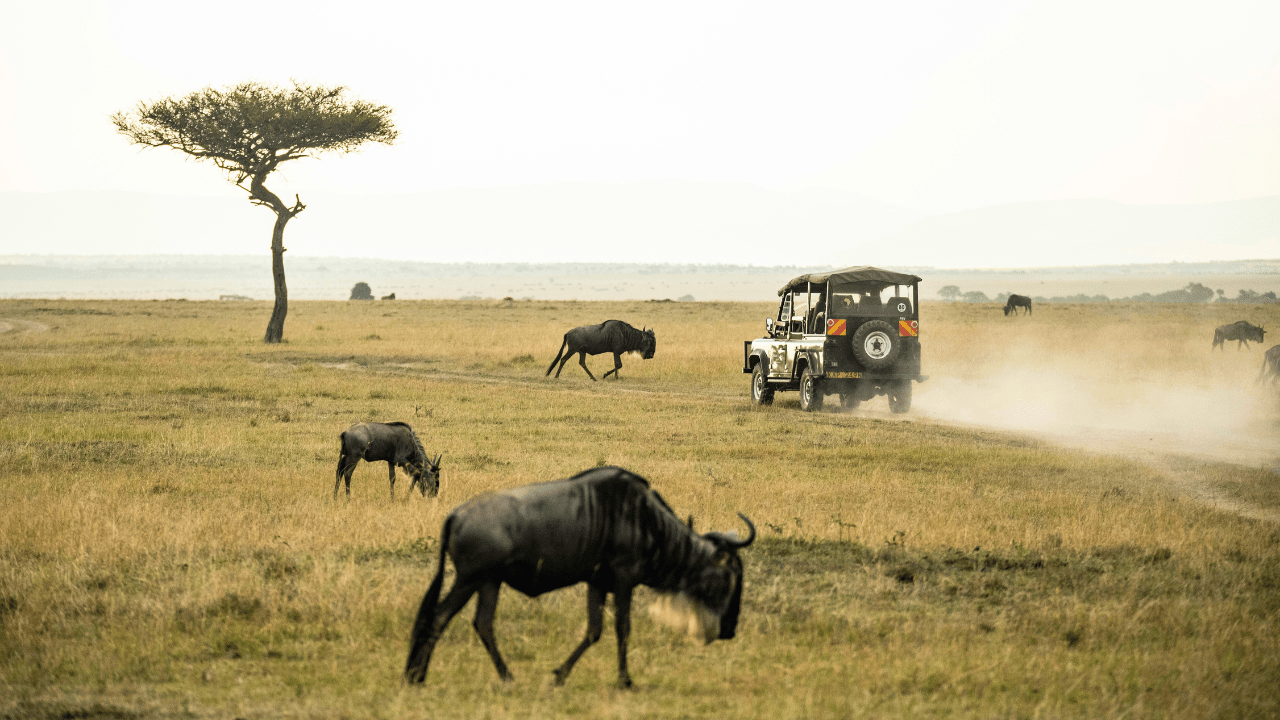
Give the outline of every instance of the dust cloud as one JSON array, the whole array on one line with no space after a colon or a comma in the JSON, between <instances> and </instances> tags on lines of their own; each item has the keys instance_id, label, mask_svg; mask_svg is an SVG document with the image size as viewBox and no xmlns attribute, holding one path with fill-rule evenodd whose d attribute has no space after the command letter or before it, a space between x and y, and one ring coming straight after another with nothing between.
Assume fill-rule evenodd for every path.
<instances>
[{"instance_id":1,"label":"dust cloud","mask_svg":"<svg viewBox=\"0 0 1280 720\"><path fill-rule=\"evenodd\" d=\"M912 415L937 422L1021 433L1069 447L1151 461L1174 455L1280 470L1280 387L1256 382L1265 346L1243 350L1211 351L1212 321L1160 311L1086 311L1064 309L1020 323L980 322L937 333L932 351L926 347L927 381L916 385Z\"/></svg>"},{"instance_id":2,"label":"dust cloud","mask_svg":"<svg viewBox=\"0 0 1280 720\"><path fill-rule=\"evenodd\" d=\"M1276 439L1276 401L1249 377L1236 386L1221 385L1197 386L1173 379L1119 382L1104 377L1074 378L1048 368L1020 368L983 378L934 377L916 391L915 411L919 416L941 422L1023 433L1070 447L1142 458L1155 454L1186 455L1239 464L1280 468L1280 443Z\"/></svg>"}]
</instances>

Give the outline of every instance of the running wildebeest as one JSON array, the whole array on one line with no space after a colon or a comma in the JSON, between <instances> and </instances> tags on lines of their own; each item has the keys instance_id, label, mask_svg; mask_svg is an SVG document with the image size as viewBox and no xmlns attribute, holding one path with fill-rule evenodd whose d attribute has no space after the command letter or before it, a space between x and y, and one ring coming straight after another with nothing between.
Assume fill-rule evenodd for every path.
<instances>
[{"instance_id":1,"label":"running wildebeest","mask_svg":"<svg viewBox=\"0 0 1280 720\"><path fill-rule=\"evenodd\" d=\"M447 624L477 591L479 596L473 625L503 681L514 679L498 651L492 625L503 582L530 597L585 582L587 586L587 635L554 673L556 684L563 684L578 659L602 634L605 594L614 593L618 647L618 682L621 687L631 686L626 657L633 589L641 584L690 602L697 610L704 641L734 638L742 599L743 567L737 551L752 544L756 536L755 526L740 512L750 531L746 540L716 532L699 535L681 521L645 479L616 466L588 470L568 479L524 486L482 495L455 508L443 522L437 571L416 615L405 671L407 682L424 682L433 650ZM457 576L447 597L439 601L444 577L446 552L453 561Z\"/></svg>"},{"instance_id":2,"label":"running wildebeest","mask_svg":"<svg viewBox=\"0 0 1280 720\"><path fill-rule=\"evenodd\" d=\"M1273 386L1280 377L1280 345L1276 345L1268 349L1264 355L1260 374L1257 379L1257 382L1261 382L1270 374L1271 379Z\"/></svg>"},{"instance_id":3,"label":"running wildebeest","mask_svg":"<svg viewBox=\"0 0 1280 720\"><path fill-rule=\"evenodd\" d=\"M1016 315L1016 308L1021 307L1026 309L1026 314L1031 314L1032 308L1032 302L1030 297L1015 294L1011 294L1008 298L1003 310L1006 317L1012 312Z\"/></svg>"},{"instance_id":4,"label":"running wildebeest","mask_svg":"<svg viewBox=\"0 0 1280 720\"><path fill-rule=\"evenodd\" d=\"M386 423L359 423L340 434L341 449L337 467L334 495L336 501L340 484L345 480L346 494L350 497L350 484L353 472L361 459L368 462L383 461L388 462L391 496L393 500L397 464L409 471L412 481L409 489L410 493L416 485L423 495L437 496L439 487L440 453L433 459L429 459L411 426L402 422Z\"/></svg>"},{"instance_id":5,"label":"running wildebeest","mask_svg":"<svg viewBox=\"0 0 1280 720\"><path fill-rule=\"evenodd\" d=\"M1212 349L1220 346L1225 350L1225 341L1238 341L1238 351L1242 347L1248 347L1248 342L1252 341L1261 344L1265 334L1265 330L1259 326L1255 326L1245 321L1238 321L1231 324L1218 327L1215 331Z\"/></svg>"},{"instance_id":6,"label":"running wildebeest","mask_svg":"<svg viewBox=\"0 0 1280 720\"><path fill-rule=\"evenodd\" d=\"M614 368L603 375L605 379L611 374L616 375L622 366L621 355L628 352L639 352L644 359L653 359L656 346L654 331L646 329L638 330L625 322L617 320L608 320L601 324L578 327L566 333L560 350L545 373L549 376L552 369L556 369L555 377L559 377L564 364L575 354L579 354L579 363L593 381L597 380L587 367L585 360L586 355L596 355L604 353L613 353Z\"/></svg>"}]
</instances>

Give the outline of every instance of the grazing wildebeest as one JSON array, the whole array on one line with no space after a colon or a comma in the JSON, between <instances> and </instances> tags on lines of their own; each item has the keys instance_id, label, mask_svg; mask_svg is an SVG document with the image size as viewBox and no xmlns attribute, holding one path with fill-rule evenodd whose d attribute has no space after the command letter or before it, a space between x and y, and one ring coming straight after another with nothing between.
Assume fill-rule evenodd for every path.
<instances>
[{"instance_id":1,"label":"grazing wildebeest","mask_svg":"<svg viewBox=\"0 0 1280 720\"><path fill-rule=\"evenodd\" d=\"M1016 315L1016 308L1021 307L1026 309L1026 314L1031 314L1032 308L1032 302L1030 297L1015 294L1011 294L1008 298L1003 310L1006 317L1012 312Z\"/></svg>"},{"instance_id":2,"label":"grazing wildebeest","mask_svg":"<svg viewBox=\"0 0 1280 720\"><path fill-rule=\"evenodd\" d=\"M1261 383L1269 373L1273 384L1280 378L1280 345L1276 345L1268 349L1265 353L1260 374L1256 380Z\"/></svg>"},{"instance_id":3,"label":"grazing wildebeest","mask_svg":"<svg viewBox=\"0 0 1280 720\"><path fill-rule=\"evenodd\" d=\"M350 497L350 484L353 472L361 459L369 462L384 461L388 463L392 500L396 478L396 465L408 470L412 479L409 491L416 485L423 495L437 496L439 487L440 455L429 460L412 427L402 422L386 423L358 423L340 434L341 449L336 472L334 499L337 498L339 487L345 479L346 495Z\"/></svg>"},{"instance_id":4,"label":"grazing wildebeest","mask_svg":"<svg viewBox=\"0 0 1280 720\"><path fill-rule=\"evenodd\" d=\"M746 540L715 532L699 535L681 521L645 479L618 467L602 467L583 472L569 479L524 486L479 496L454 509L442 524L438 571L423 599L414 624L405 672L407 682L424 682L435 643L452 618L476 592L480 593L473 625L503 681L514 679L498 651L492 625L501 586L503 582L530 597L583 582L587 583L588 628L586 636L554 674L557 685L565 681L578 658L602 635L605 594L614 593L618 647L618 681L623 688L632 685L626 663L632 593L636 585L645 585L694 605L704 641L734 638L740 607L744 571L737 551L750 545L756 537L755 527L746 516L739 514L751 530ZM453 561L457 577L448 595L440 602L446 552Z\"/></svg>"},{"instance_id":5,"label":"grazing wildebeest","mask_svg":"<svg viewBox=\"0 0 1280 720\"><path fill-rule=\"evenodd\" d=\"M1238 351L1242 347L1248 347L1248 342L1252 341L1261 344L1265 334L1265 330L1259 326L1255 326L1245 321L1238 321L1234 323L1216 328L1214 336L1213 349L1221 346L1225 351L1225 341L1238 341Z\"/></svg>"},{"instance_id":6,"label":"grazing wildebeest","mask_svg":"<svg viewBox=\"0 0 1280 720\"><path fill-rule=\"evenodd\" d=\"M557 379L565 363L575 354L579 354L579 363L593 381L597 380L587 367L585 357L589 354L593 356L604 353L613 353L614 368L603 375L605 379L611 374L616 375L622 366L621 355L628 352L639 352L644 359L652 359L656 348L656 339L653 331L646 329L638 330L625 322L617 320L608 320L601 324L578 327L566 333L560 349L545 374L550 375L552 369L556 369Z\"/></svg>"}]
</instances>

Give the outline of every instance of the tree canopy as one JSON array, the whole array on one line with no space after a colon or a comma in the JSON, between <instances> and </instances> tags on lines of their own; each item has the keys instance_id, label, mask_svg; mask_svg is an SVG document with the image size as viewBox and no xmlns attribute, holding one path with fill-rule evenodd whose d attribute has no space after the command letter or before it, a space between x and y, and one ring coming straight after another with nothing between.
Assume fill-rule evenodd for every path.
<instances>
[{"instance_id":1,"label":"tree canopy","mask_svg":"<svg viewBox=\"0 0 1280 720\"><path fill-rule=\"evenodd\" d=\"M208 160L224 171L235 184L248 192L251 203L271 208L277 214L272 239L275 305L264 340L269 343L281 341L287 308L287 294L283 265L283 233L286 223L306 208L296 194L294 205L287 204L265 186L265 180L281 163L308 157L321 152L347 153L370 141L391 145L397 137L388 107L346 98L346 87L326 87L293 81L291 89L247 81L226 89L206 88L181 98L168 98L149 103L141 101L132 112L118 112L111 118L117 130L135 144L151 147L171 147L199 160Z\"/></svg>"},{"instance_id":2,"label":"tree canopy","mask_svg":"<svg viewBox=\"0 0 1280 720\"><path fill-rule=\"evenodd\" d=\"M320 151L349 152L366 142L392 143L398 136L390 120L391 108L345 97L346 88L317 86L294 81L292 88L282 88L249 81L226 89L206 88L181 98L167 98L152 103L140 102L133 113L120 112L111 116L117 130L136 144L152 147L172 147L200 160L209 160L228 173L237 185L250 178L263 178L283 162L308 157Z\"/></svg>"}]
</instances>

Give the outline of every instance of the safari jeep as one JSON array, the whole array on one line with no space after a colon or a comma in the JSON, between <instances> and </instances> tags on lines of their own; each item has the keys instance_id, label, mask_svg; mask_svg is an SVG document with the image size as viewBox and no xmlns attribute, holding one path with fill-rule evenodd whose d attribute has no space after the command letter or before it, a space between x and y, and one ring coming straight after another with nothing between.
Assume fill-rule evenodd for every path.
<instances>
[{"instance_id":1,"label":"safari jeep","mask_svg":"<svg viewBox=\"0 0 1280 720\"><path fill-rule=\"evenodd\" d=\"M777 390L800 390L800 407L806 411L821 410L826 394L839 394L842 409L852 409L876 396L887 395L891 412L903 413L911 409L912 381L923 382L926 378L921 375L918 311L919 277L870 267L849 267L841 270L803 275L790 281L779 292L781 300L777 316L766 320L766 337L744 342L744 373L751 374L751 399L758 405L770 405Z\"/></svg>"}]
</instances>

